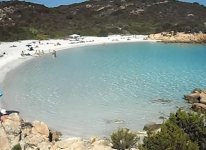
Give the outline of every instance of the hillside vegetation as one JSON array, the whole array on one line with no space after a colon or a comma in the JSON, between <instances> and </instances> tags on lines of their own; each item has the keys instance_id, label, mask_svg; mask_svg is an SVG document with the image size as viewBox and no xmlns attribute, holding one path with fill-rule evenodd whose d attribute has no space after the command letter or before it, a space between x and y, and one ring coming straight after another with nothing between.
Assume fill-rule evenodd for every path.
<instances>
[{"instance_id":1,"label":"hillside vegetation","mask_svg":"<svg viewBox=\"0 0 206 150\"><path fill-rule=\"evenodd\" d=\"M105 36L109 34L147 34L165 31L194 32L200 32L206 33L206 7L197 3L189 3L172 0L99 0L91 0L77 4L67 5L51 8L45 7L45 6L28 2L18 1L14 1L0 2L0 41L8 41L24 39L41 39L65 37L70 34L77 33L83 35L88 35Z\"/></svg>"}]
</instances>

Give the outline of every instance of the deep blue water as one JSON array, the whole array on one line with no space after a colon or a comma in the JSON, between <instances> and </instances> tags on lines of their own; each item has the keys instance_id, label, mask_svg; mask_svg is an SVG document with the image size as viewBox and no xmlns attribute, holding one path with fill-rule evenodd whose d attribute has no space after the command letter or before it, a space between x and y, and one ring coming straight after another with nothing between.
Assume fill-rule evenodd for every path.
<instances>
[{"instance_id":1,"label":"deep blue water","mask_svg":"<svg viewBox=\"0 0 206 150\"><path fill-rule=\"evenodd\" d=\"M152 121L159 122L159 118L163 113L168 114L175 111L177 107L188 106L182 98L184 94L188 93L195 88L206 88L206 45L180 44L146 43L124 43L122 44L115 44L94 46L77 48L58 52L56 60L50 55L37 58L25 63L9 73L4 83L4 102L8 108L19 110L24 118L31 120L41 120L46 122L53 128L57 129L70 136L79 136L88 137L93 135L102 136L108 136L114 130L119 127L127 127L134 130L142 130L144 124ZM158 99L169 100L169 103L163 103Z\"/></svg>"}]
</instances>

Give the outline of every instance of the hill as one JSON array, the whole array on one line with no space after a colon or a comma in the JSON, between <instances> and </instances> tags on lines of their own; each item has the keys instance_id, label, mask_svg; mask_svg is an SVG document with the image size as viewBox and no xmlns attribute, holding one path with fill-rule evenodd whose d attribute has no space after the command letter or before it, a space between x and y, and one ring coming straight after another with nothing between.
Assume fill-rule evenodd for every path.
<instances>
[{"instance_id":1,"label":"hill","mask_svg":"<svg viewBox=\"0 0 206 150\"><path fill-rule=\"evenodd\" d=\"M110 34L148 34L166 31L185 32L200 32L206 33L206 7L197 3L189 3L172 0L90 0L82 3L69 5L64 5L53 8L49 8L45 6L28 2L20 1L14 1L0 2L0 41L8 41L24 39L41 39L65 37L70 34L77 33L83 35L89 35L104 36Z\"/></svg>"}]
</instances>

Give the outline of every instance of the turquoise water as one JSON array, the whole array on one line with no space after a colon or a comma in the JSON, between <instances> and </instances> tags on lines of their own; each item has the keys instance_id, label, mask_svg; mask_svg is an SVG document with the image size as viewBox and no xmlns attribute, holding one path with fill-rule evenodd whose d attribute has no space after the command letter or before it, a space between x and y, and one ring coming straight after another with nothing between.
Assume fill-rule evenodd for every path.
<instances>
[{"instance_id":1,"label":"turquoise water","mask_svg":"<svg viewBox=\"0 0 206 150\"><path fill-rule=\"evenodd\" d=\"M65 135L89 137L94 135L101 136L106 136L110 135L112 131L119 127L127 127L134 130L142 130L144 124L153 121L160 122L159 118L163 113L168 114L175 111L178 107L187 106L182 98L184 94L188 93L194 88L205 88L206 82L206 45L178 44L148 43L125 43L123 44L115 44L94 46L77 48L58 52L56 60L50 55L37 58L25 63L9 73L4 83L4 102L7 107L11 109L16 109L20 111L23 117L31 121L36 119L41 120L49 124L53 128L62 131ZM168 102L163 102L158 99L168 100Z\"/></svg>"}]
</instances>

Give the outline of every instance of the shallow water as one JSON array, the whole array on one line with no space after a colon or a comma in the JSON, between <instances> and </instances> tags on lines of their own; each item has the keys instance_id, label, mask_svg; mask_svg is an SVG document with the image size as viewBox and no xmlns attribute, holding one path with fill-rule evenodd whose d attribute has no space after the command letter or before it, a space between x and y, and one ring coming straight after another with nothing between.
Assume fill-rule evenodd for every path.
<instances>
[{"instance_id":1,"label":"shallow water","mask_svg":"<svg viewBox=\"0 0 206 150\"><path fill-rule=\"evenodd\" d=\"M152 121L159 122L159 118L162 114L168 114L175 111L177 107L187 106L182 98L184 94L188 93L194 88L204 88L206 83L206 45L178 44L148 43L125 43L123 44L115 44L84 47L58 52L56 60L50 55L37 58L25 63L9 73L4 83L4 93L3 102L7 108L19 110L23 117L31 121L36 119L48 123L50 127L62 131L65 135L72 136L76 136L89 137L94 135L99 136L106 136L110 135L112 131L119 127L127 127L134 130L142 130L144 124ZM165 100L162 103L161 99Z\"/></svg>"}]
</instances>

